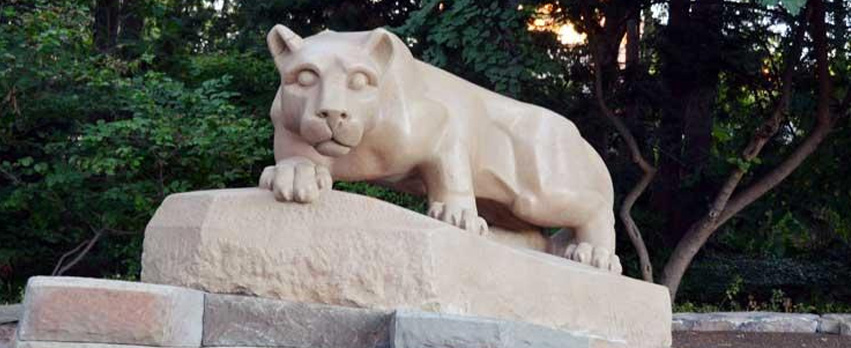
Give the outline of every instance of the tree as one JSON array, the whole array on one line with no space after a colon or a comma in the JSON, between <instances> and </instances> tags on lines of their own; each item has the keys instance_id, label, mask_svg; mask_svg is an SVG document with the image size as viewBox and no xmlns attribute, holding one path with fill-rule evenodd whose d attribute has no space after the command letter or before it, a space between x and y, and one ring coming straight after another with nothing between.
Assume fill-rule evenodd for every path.
<instances>
[{"instance_id":1,"label":"tree","mask_svg":"<svg viewBox=\"0 0 851 348\"><path fill-rule=\"evenodd\" d=\"M718 227L783 181L813 153L830 133L836 122L831 109L832 85L829 69L826 25L824 5L821 0L811 0L808 4L808 11L804 12L810 23L810 34L813 39L813 50L816 62L816 73L818 80L818 94L815 114L816 124L807 137L780 164L758 179L748 187L737 192L736 190L753 161L759 156L766 144L777 132L783 119L791 92L792 76L800 51L804 23L800 23L787 56L786 65L781 84L782 91L774 112L755 132L751 140L742 153L741 160L733 170L716 195L708 213L691 226L674 251L663 272L661 283L669 288L674 298L683 274L694 256ZM844 102L839 105L838 115L846 112L848 105ZM849 99L847 91L845 99Z\"/></svg>"},{"instance_id":2,"label":"tree","mask_svg":"<svg viewBox=\"0 0 851 348\"><path fill-rule=\"evenodd\" d=\"M698 211L704 200L700 196L691 195L683 182L685 175L692 176L691 180L698 183L689 185L691 189L704 185L702 177L708 163L715 103L721 69L723 0L701 0L693 2L686 0L672 0L668 13L668 24L662 29L659 51L661 63L661 85L666 101L662 106L658 189L653 194L654 207L667 217L667 225L664 230L668 240L675 241L682 237L682 232L693 218L693 211Z\"/></svg>"},{"instance_id":3,"label":"tree","mask_svg":"<svg viewBox=\"0 0 851 348\"><path fill-rule=\"evenodd\" d=\"M638 255L641 274L644 281L653 282L653 269L649 254L639 228L632 216L632 209L635 203L651 183L658 170L645 157L636 137L626 122L636 122L639 112L636 97L629 98L626 114L621 118L609 107L605 91L613 89L619 79L619 66L618 57L622 40L626 36L626 52L624 84L634 84L640 68L639 63L639 25L638 21L643 3L634 1L601 3L584 1L573 5L574 11L568 11L565 21L574 21L581 24L581 29L589 34L590 55L593 66L593 92L599 114L613 125L625 144L631 161L643 172L642 176L624 198L618 213L620 219Z\"/></svg>"},{"instance_id":4,"label":"tree","mask_svg":"<svg viewBox=\"0 0 851 348\"><path fill-rule=\"evenodd\" d=\"M763 294L778 288L799 299L851 300L846 279L851 279L847 255L851 248L851 180L851 169L841 161L851 155L849 116L848 1L761 1L675 0L666 8L652 1L505 1L277 0L273 1L147 0L28 0L0 3L0 231L0 298L13 300L28 275L43 274L132 277L138 274L142 229L166 194L194 189L254 185L259 169L271 162L268 109L279 82L265 45L265 33L275 23L286 24L305 37L322 30L364 30L384 25L402 36L416 56L484 87L550 109L571 119L606 161L615 182L619 220L618 250L627 274L664 283L680 294L680 301L714 301L710 289L724 289L740 269L728 268L731 258L771 266L743 276L745 291L757 290L754 279L764 276ZM422 211L423 199L360 183L339 183L336 188L375 196ZM553 38L567 22L586 35L589 41L564 45ZM798 273L787 269L816 259L823 281L807 277L785 280ZM707 269L722 273L717 279L706 277Z\"/></svg>"},{"instance_id":5,"label":"tree","mask_svg":"<svg viewBox=\"0 0 851 348\"><path fill-rule=\"evenodd\" d=\"M807 92L792 89L794 72L797 68L803 37L800 29L796 40L785 44L786 69L773 90L779 95L774 112L761 124L756 124L753 138L741 155L726 160L735 166L714 196L710 210L703 218L694 215L705 198L692 192L706 192L714 185L712 177L703 173L710 169L711 140L716 127L717 99L722 75L738 74L725 66L727 59L719 53L735 51L724 46L729 39L741 40L723 32L726 25L720 20L726 6L737 6L715 1L682 2L673 1L668 12L668 25L660 32L661 43L657 46L662 72L659 84L666 87L659 108L661 116L657 158L663 174L654 191L654 208L668 218L665 239L677 245L663 271L661 281L675 295L682 276L693 258L717 229L744 208L775 187L807 158L825 138L831 126L830 117L823 114L831 100L819 98L817 123L810 136L774 168L754 177L747 176L759 162L758 157L764 145L774 138L775 145L787 146L775 138L788 111L787 107L793 93ZM607 59L606 46L619 41L623 33L617 30L611 35L602 28L629 20L606 7L619 6L615 1L597 8L591 3L578 2L571 5L580 15L567 16L568 20L584 21L583 30L588 33L594 72L593 90L601 113L611 122L627 148L629 157L645 173L624 199L620 213L621 219L639 254L642 276L646 280L653 280L648 254L644 251L642 238L630 214L631 207L654 177L656 169L643 154L638 140L626 122L635 117L635 99L628 98L626 109L616 112L607 104L612 87L635 86L635 70L628 69L619 74L611 58ZM830 95L829 73L818 73L820 81L818 85L819 95ZM782 9L776 12L770 6L749 9L790 18ZM754 182L748 188L735 191L744 178ZM827 61L816 58L817 70L826 69ZM814 30L811 35L827 38L826 31ZM820 21L823 30L824 16L797 20ZM637 54L633 45L630 61L635 62ZM684 175L689 175L694 183L683 183ZM814 51L821 52L818 40L814 40ZM621 75L622 85L604 81L616 81ZM839 102L838 113L847 112ZM829 82L827 88L821 79Z\"/></svg>"}]
</instances>

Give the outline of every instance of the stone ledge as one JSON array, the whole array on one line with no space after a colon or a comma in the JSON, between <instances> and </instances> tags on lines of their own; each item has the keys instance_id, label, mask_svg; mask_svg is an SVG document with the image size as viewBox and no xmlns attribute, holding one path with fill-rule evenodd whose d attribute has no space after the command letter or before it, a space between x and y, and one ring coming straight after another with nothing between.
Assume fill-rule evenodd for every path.
<instances>
[{"instance_id":1,"label":"stone ledge","mask_svg":"<svg viewBox=\"0 0 851 348\"><path fill-rule=\"evenodd\" d=\"M807 333L816 333L819 326L820 316L812 314L798 314L763 312L720 312L716 313L677 313L673 315L673 331L727 331L760 332Z\"/></svg>"},{"instance_id":2,"label":"stone ledge","mask_svg":"<svg viewBox=\"0 0 851 348\"><path fill-rule=\"evenodd\" d=\"M609 341L601 338L563 331L527 323L403 310L391 312L274 300L242 296L208 294L206 303L203 347L279 347L302 348L407 348L428 347L499 348L548 347L577 348L627 347L621 342Z\"/></svg>"},{"instance_id":3,"label":"stone ledge","mask_svg":"<svg viewBox=\"0 0 851 348\"><path fill-rule=\"evenodd\" d=\"M851 321L845 321L840 323L839 328L839 334L845 336L851 336Z\"/></svg>"},{"instance_id":4,"label":"stone ledge","mask_svg":"<svg viewBox=\"0 0 851 348\"><path fill-rule=\"evenodd\" d=\"M0 348L12 348L16 340L16 336L17 326L15 323L8 323L4 324L0 324Z\"/></svg>"},{"instance_id":5,"label":"stone ledge","mask_svg":"<svg viewBox=\"0 0 851 348\"><path fill-rule=\"evenodd\" d=\"M169 347L200 347L202 334L203 292L169 286L97 279L66 277L34 277L29 280L25 296L23 317L18 328L18 339L24 341L52 341L121 344Z\"/></svg>"},{"instance_id":6,"label":"stone ledge","mask_svg":"<svg viewBox=\"0 0 851 348\"><path fill-rule=\"evenodd\" d=\"M391 330L394 348L437 347L492 348L577 348L628 347L624 342L614 342L553 329L531 324L490 319L472 318L450 315L399 310L395 312Z\"/></svg>"},{"instance_id":7,"label":"stone ledge","mask_svg":"<svg viewBox=\"0 0 851 348\"><path fill-rule=\"evenodd\" d=\"M0 305L0 324L11 323L18 322L22 316L23 306L22 304L14 304L10 305Z\"/></svg>"},{"instance_id":8,"label":"stone ledge","mask_svg":"<svg viewBox=\"0 0 851 348\"><path fill-rule=\"evenodd\" d=\"M130 348L159 346L164 347L258 347L319 348L416 348L423 347L494 348L551 347L574 348L624 348L624 342L610 340L583 332L570 332L522 322L421 312L408 310L386 311L294 302L233 295L207 294L192 290L148 284L94 279L58 277L37 277L30 280L27 290L24 314L20 329L22 334L16 342L18 348ZM190 345L158 336L152 337L152 332L162 334L163 325L188 326L204 337ZM174 307L186 307L181 312L200 314L174 317L175 311L163 306L163 302L142 300L152 298L156 299L180 292L191 294L190 301L168 303ZM205 298L201 301L191 300L198 293ZM193 326L201 319L204 325Z\"/></svg>"},{"instance_id":9,"label":"stone ledge","mask_svg":"<svg viewBox=\"0 0 851 348\"><path fill-rule=\"evenodd\" d=\"M823 333L851 335L851 328L848 328L848 325L851 325L851 314L823 314L819 320L819 326L818 331ZM843 333L843 324L844 323L846 328Z\"/></svg>"},{"instance_id":10,"label":"stone ledge","mask_svg":"<svg viewBox=\"0 0 851 348\"><path fill-rule=\"evenodd\" d=\"M305 347L385 348L390 346L390 330L391 312L379 311L333 306L299 303L242 296L207 294L205 302L203 346L208 347L230 346L257 347Z\"/></svg>"},{"instance_id":11,"label":"stone ledge","mask_svg":"<svg viewBox=\"0 0 851 348\"><path fill-rule=\"evenodd\" d=\"M409 309L440 313L524 321L566 331L583 332L613 340L623 340L636 348L656 348L671 345L671 315L668 291L664 287L608 273L558 257L537 252L510 248L427 217L372 198L334 191L324 192L318 201L309 204L277 203L270 192L254 188L191 192L168 196L147 226L144 247L142 281L190 287L216 293L246 294L292 301L384 310Z\"/></svg>"},{"instance_id":12,"label":"stone ledge","mask_svg":"<svg viewBox=\"0 0 851 348\"><path fill-rule=\"evenodd\" d=\"M71 342L45 341L18 341L14 348L150 348L150 346L130 345L119 344L99 343Z\"/></svg>"}]
</instances>

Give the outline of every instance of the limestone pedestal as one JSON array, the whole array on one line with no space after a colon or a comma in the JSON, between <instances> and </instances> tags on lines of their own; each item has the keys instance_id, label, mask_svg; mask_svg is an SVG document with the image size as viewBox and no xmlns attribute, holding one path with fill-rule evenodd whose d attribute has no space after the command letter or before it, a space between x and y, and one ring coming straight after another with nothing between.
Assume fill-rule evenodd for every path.
<instances>
[{"instance_id":1,"label":"limestone pedestal","mask_svg":"<svg viewBox=\"0 0 851 348\"><path fill-rule=\"evenodd\" d=\"M185 193L168 196L147 227L144 245L142 280L146 282L184 286L216 293L244 294L302 302L386 310L410 309L438 313L522 321L625 343L630 347L668 347L671 343L671 313L668 292L662 287L622 276L618 276L547 254L510 248L427 217L375 199L341 192L324 192L318 201L310 204L276 202L270 192L257 189L231 189Z\"/></svg>"},{"instance_id":2,"label":"limestone pedestal","mask_svg":"<svg viewBox=\"0 0 851 348\"><path fill-rule=\"evenodd\" d=\"M522 322L404 310L388 311L286 301L244 296L213 294L178 287L97 279L62 277L33 277L28 284L18 338L14 339L16 348L203 348L226 347L257 348L277 347L298 348L412 348L433 347L456 348L628 348L624 343Z\"/></svg>"}]
</instances>

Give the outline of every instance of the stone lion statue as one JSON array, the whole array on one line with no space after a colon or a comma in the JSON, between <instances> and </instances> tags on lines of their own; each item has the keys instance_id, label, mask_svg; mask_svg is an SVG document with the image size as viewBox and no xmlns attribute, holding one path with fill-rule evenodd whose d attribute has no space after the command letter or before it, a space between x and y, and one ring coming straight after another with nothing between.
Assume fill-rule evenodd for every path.
<instances>
[{"instance_id":1,"label":"stone lion statue","mask_svg":"<svg viewBox=\"0 0 851 348\"><path fill-rule=\"evenodd\" d=\"M488 223L509 228L520 226L565 227L573 229L573 236L565 252L566 258L616 273L621 273L620 261L616 255L613 206L613 184L603 160L582 137L571 121L551 111L494 93L414 58L402 39L383 29L361 32L323 32L304 39L283 25L277 25L268 33L267 43L281 77L281 83L271 107L276 165L264 168L259 186L272 190L277 200L307 203L317 199L321 190L331 189L333 180L377 182L401 190L425 194L429 204L428 215L473 233L488 233Z\"/></svg>"}]
</instances>

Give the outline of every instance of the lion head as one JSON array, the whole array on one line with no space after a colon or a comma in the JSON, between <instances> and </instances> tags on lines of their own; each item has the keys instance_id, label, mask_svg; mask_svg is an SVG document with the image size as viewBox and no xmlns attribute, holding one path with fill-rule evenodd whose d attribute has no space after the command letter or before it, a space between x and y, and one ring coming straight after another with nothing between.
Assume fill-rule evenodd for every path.
<instances>
[{"instance_id":1,"label":"lion head","mask_svg":"<svg viewBox=\"0 0 851 348\"><path fill-rule=\"evenodd\" d=\"M267 43L281 77L280 98L280 110L273 110L273 116L280 111L282 124L286 129L298 135L311 145L322 155L336 157L345 155L362 142L365 133L374 127L380 114L383 97L382 90L383 76L394 55L395 37L384 29L355 33L339 33L328 31L303 39L283 25L276 25L267 36Z\"/></svg>"}]
</instances>

